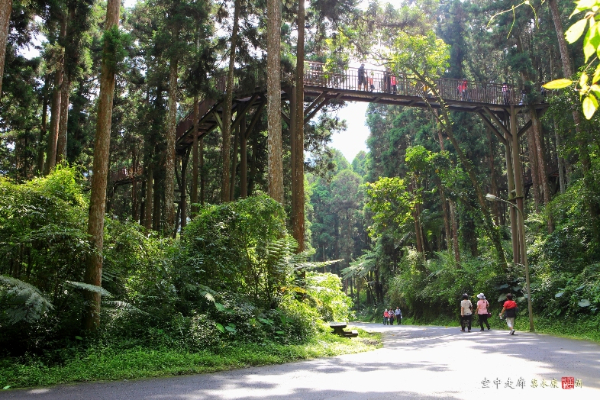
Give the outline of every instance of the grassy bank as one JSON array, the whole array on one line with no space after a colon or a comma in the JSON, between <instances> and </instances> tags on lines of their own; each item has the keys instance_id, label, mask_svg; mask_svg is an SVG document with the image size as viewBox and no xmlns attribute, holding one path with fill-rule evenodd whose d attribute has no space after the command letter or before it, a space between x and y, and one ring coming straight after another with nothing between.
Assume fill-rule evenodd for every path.
<instances>
[{"instance_id":1,"label":"grassy bank","mask_svg":"<svg viewBox=\"0 0 600 400\"><path fill-rule=\"evenodd\" d=\"M284 345L274 343L256 344L233 343L222 348L193 353L166 348L152 349L139 347L117 351L110 348L93 347L84 352L79 352L61 365L47 365L40 359L33 358L7 359L0 360L0 387L18 388L37 386L46 386L65 383L143 378L213 372L260 365L277 364L308 359L368 351L380 347L381 335L360 330L360 337L351 339L338 337L329 333L322 333L304 344Z\"/></svg>"}]
</instances>

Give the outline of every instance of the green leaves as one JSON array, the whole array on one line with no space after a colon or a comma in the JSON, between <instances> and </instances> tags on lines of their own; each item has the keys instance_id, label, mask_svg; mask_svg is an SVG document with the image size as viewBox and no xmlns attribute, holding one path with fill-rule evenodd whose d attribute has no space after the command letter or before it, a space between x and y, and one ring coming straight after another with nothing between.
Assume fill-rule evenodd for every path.
<instances>
[{"instance_id":1,"label":"green leaves","mask_svg":"<svg viewBox=\"0 0 600 400\"><path fill-rule=\"evenodd\" d=\"M582 103L582 107L584 115L588 120L591 119L598 107L598 102L595 96L591 94L586 96L585 97Z\"/></svg>"},{"instance_id":2,"label":"green leaves","mask_svg":"<svg viewBox=\"0 0 600 400\"><path fill-rule=\"evenodd\" d=\"M557 79L549 82L543 85L543 87L550 90L561 89L565 88L573 84L573 81L569 79L561 78L562 79Z\"/></svg>"},{"instance_id":3,"label":"green leaves","mask_svg":"<svg viewBox=\"0 0 600 400\"><path fill-rule=\"evenodd\" d=\"M570 43L573 43L579 39L583 33L587 24L587 19L584 19L579 21L574 24L565 32L565 36L566 40Z\"/></svg>"}]
</instances>

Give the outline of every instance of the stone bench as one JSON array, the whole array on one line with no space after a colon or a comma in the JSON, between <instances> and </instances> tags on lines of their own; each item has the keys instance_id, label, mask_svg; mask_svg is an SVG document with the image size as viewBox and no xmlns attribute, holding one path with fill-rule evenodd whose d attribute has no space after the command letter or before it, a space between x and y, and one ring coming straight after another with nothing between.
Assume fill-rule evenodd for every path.
<instances>
[{"instance_id":1,"label":"stone bench","mask_svg":"<svg viewBox=\"0 0 600 400\"><path fill-rule=\"evenodd\" d=\"M340 336L347 337L354 337L358 336L358 331L354 330L350 331L346 331L343 329L347 327L347 323L343 322L331 322L329 326L333 329L332 333Z\"/></svg>"}]
</instances>

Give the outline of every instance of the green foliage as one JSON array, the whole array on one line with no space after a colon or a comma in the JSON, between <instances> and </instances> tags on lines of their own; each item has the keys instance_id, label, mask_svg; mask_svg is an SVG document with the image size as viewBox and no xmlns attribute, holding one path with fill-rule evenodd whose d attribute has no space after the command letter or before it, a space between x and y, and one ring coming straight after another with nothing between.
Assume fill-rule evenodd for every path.
<instances>
[{"instance_id":1,"label":"green foliage","mask_svg":"<svg viewBox=\"0 0 600 400\"><path fill-rule=\"evenodd\" d=\"M327 321L347 321L350 316L350 309L352 305L352 300L342 292L342 283L339 276L329 273L322 274L312 272L307 274L306 279L306 291L308 299L313 303L322 320Z\"/></svg>"},{"instance_id":2,"label":"green foliage","mask_svg":"<svg viewBox=\"0 0 600 400\"><path fill-rule=\"evenodd\" d=\"M3 315L0 318L6 318L9 324L13 324L23 321L31 323L41 318L45 313L54 307L49 300L45 298L37 288L27 283L11 277L0 275L0 303Z\"/></svg>"},{"instance_id":3,"label":"green foliage","mask_svg":"<svg viewBox=\"0 0 600 400\"><path fill-rule=\"evenodd\" d=\"M374 236L379 235L386 231L388 231L397 236L402 235L406 230L413 217L412 213L414 206L415 198L407 188L407 185L403 179L397 178L386 178L384 177L373 183L367 183L367 199L366 206L373 214L374 225L369 228L370 234Z\"/></svg>"},{"instance_id":4,"label":"green foliage","mask_svg":"<svg viewBox=\"0 0 600 400\"><path fill-rule=\"evenodd\" d=\"M180 253L176 261L181 267L178 288L185 296L190 295L198 283L219 290L227 288L231 291L250 294L255 302L275 307L279 297L279 288L284 285L290 274L285 258L290 255L293 244L285 230L284 211L280 204L265 195L262 195L231 203L206 207L200 210L199 215L186 228L182 236Z\"/></svg>"},{"instance_id":5,"label":"green foliage","mask_svg":"<svg viewBox=\"0 0 600 400\"><path fill-rule=\"evenodd\" d=\"M131 45L132 39L129 34L121 31L118 26L112 26L104 32L103 39L103 61L107 66L109 73L115 74L119 71L119 66L123 61L127 55L127 48Z\"/></svg>"},{"instance_id":6,"label":"green foliage","mask_svg":"<svg viewBox=\"0 0 600 400\"><path fill-rule=\"evenodd\" d=\"M585 58L584 62L587 64L590 57L594 56L591 62L583 67L583 71L579 77L579 81L575 82L570 79L563 78L551 81L544 85L547 89L560 89L569 87L576 82L576 90L579 92L582 105L583 114L588 120L592 118L598 108L598 100L600 97L600 87L597 82L600 81L600 63L597 62L600 55L600 26L596 21L595 17L600 11L600 1L594 0L578 0L571 17L579 14L584 17L573 24L565 33L566 40L570 43L575 43L586 32L583 42L583 51ZM587 72L595 65L595 69L590 82L590 77Z\"/></svg>"}]
</instances>

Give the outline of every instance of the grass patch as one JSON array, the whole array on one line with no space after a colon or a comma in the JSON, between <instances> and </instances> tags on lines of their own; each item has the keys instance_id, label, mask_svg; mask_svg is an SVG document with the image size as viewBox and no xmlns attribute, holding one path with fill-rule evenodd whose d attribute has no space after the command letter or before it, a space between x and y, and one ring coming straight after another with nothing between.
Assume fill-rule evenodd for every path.
<instances>
[{"instance_id":1,"label":"grass patch","mask_svg":"<svg viewBox=\"0 0 600 400\"><path fill-rule=\"evenodd\" d=\"M110 348L92 347L83 352L79 352L61 365L47 365L39 359L0 359L0 387L18 388L104 380L117 380L169 376L220 371L255 366L283 363L314 358L369 351L381 346L381 334L371 333L359 329L359 337L351 339L339 337L324 331L304 344L284 345L273 343L256 344L236 343L219 348L193 353L181 350L165 348L152 349L141 347L115 350Z\"/></svg>"}]
</instances>

